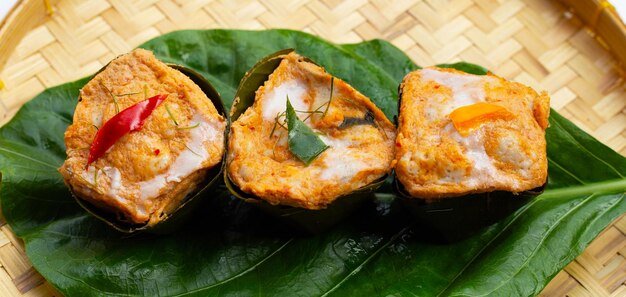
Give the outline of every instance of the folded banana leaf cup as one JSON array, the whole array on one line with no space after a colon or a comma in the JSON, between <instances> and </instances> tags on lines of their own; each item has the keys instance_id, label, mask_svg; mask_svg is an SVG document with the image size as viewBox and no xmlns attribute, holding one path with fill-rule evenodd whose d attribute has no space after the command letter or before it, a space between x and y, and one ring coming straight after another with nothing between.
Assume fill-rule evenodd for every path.
<instances>
[{"instance_id":1,"label":"folded banana leaf cup","mask_svg":"<svg viewBox=\"0 0 626 297\"><path fill-rule=\"evenodd\" d=\"M429 229L444 242L456 242L467 238L484 228L504 219L525 205L544 191L546 184L540 187L519 193L514 193L503 191L498 191L467 195L459 197L451 197L429 200L410 196L404 189L401 183L396 179L394 183L394 189L400 202L415 218L422 226Z\"/></svg>"},{"instance_id":2,"label":"folded banana leaf cup","mask_svg":"<svg viewBox=\"0 0 626 297\"><path fill-rule=\"evenodd\" d=\"M204 198L220 184L220 178L223 170L224 156L222 156L222 160L217 164L207 171L203 182L198 185L196 189L188 194L182 201L175 210L169 213L156 224L150 225L146 224L136 224L123 219L117 214L102 208L95 204L78 196L72 189L70 185L68 186L72 195L80 206L92 215L120 232L127 233L145 232L149 233L162 234L172 233L183 226L193 214L195 209L201 204ZM209 81L205 79L202 75L191 69L184 66L174 64L166 63L166 65L179 71L196 83L212 102L219 114L226 118L226 128L224 138L224 145L227 145L228 127L228 115L224 105L219 94ZM107 64L95 74L97 74L106 68Z\"/></svg>"},{"instance_id":3,"label":"folded banana leaf cup","mask_svg":"<svg viewBox=\"0 0 626 297\"><path fill-rule=\"evenodd\" d=\"M383 185L388 175L382 177L369 184L350 193L337 198L324 209L314 210L283 205L274 205L254 195L243 191L229 178L228 167L225 161L224 178L225 185L232 195L244 201L254 205L271 216L283 221L296 230L312 234L316 234L324 231L347 217L360 207L374 198L374 191ZM247 72L240 82L230 114L231 123L236 121L254 103L256 90L265 83L282 61L284 56L294 51L294 49L284 49L261 59ZM316 64L308 58L304 57L305 61Z\"/></svg>"},{"instance_id":4,"label":"folded banana leaf cup","mask_svg":"<svg viewBox=\"0 0 626 297\"><path fill-rule=\"evenodd\" d=\"M273 205L261 199L240 190L230 179L227 174L224 174L224 179L226 186L232 195L242 200L255 206L262 211L273 217L283 221L297 231L303 231L312 234L317 234L323 232L352 214L367 202L374 199L374 192L380 185L384 183L384 179L345 196L340 197L326 208L319 210L311 210L302 208L280 205Z\"/></svg>"}]
</instances>

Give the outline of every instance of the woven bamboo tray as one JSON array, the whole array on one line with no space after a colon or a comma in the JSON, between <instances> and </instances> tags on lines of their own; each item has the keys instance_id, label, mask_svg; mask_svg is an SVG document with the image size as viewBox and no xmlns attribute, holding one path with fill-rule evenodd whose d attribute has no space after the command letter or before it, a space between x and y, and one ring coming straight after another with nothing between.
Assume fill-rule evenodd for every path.
<instances>
[{"instance_id":1,"label":"woven bamboo tray","mask_svg":"<svg viewBox=\"0 0 626 297\"><path fill-rule=\"evenodd\" d=\"M488 67L497 74L549 92L552 97L552 106L583 129L622 154L626 156L626 95L620 58L626 59L626 38L623 28L608 6L597 0L563 0L564 4L548 0L395 0L392 4L379 0L356 0L343 2L338 0L292 1L268 0L257 1L165 0L142 0L132 1L114 0L52 0L53 15L48 16L45 0L22 0L0 26L0 77L5 86L0 92L0 125L7 122L23 103L43 89L91 74L117 55L128 51L144 41L170 31L189 28L238 28L242 29L289 28L310 32L335 42L345 43L377 38L388 40L404 51L419 65L425 65L466 60ZM555 277L540 295L545 296L626 296L626 217L622 216L609 227L574 261ZM25 255L23 245L0 215L0 296L61 296L32 267ZM580 10L580 2L585 2L579 17L571 8ZM598 41L590 26L605 39Z\"/></svg>"}]
</instances>

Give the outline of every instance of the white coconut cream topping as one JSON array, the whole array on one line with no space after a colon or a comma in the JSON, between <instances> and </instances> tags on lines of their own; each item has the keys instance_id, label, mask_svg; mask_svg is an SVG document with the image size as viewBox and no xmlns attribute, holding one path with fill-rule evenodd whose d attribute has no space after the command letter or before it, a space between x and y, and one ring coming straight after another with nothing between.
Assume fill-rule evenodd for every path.
<instances>
[{"instance_id":1,"label":"white coconut cream topping","mask_svg":"<svg viewBox=\"0 0 626 297\"><path fill-rule=\"evenodd\" d=\"M504 136L498 139L498 146L496 152L499 157L500 161L502 161L517 167L519 173L521 173L523 177L527 178L531 178L531 174L530 170L533 164L531 160L535 159L526 155L521 148L518 138L508 135L509 136Z\"/></svg>"},{"instance_id":2,"label":"white coconut cream topping","mask_svg":"<svg viewBox=\"0 0 626 297\"><path fill-rule=\"evenodd\" d=\"M330 148L325 151L322 156L324 159L325 168L321 170L320 177L323 180L339 179L343 182L348 182L361 171L375 166L376 162L365 162L366 156L359 150L350 148L352 141L346 140L336 139L324 136L319 136Z\"/></svg>"},{"instance_id":3,"label":"white coconut cream topping","mask_svg":"<svg viewBox=\"0 0 626 297\"><path fill-rule=\"evenodd\" d=\"M264 121L275 121L276 116L286 110L286 104L287 96L289 96L289 100L295 110L301 110L299 111L309 110L309 105L303 100L307 93L307 84L297 79L294 79L283 83L267 91L262 103L262 110ZM302 115L298 115L302 120Z\"/></svg>"},{"instance_id":4,"label":"white coconut cream topping","mask_svg":"<svg viewBox=\"0 0 626 297\"><path fill-rule=\"evenodd\" d=\"M101 172L104 176L109 177L110 183L107 194L110 197L120 202L124 203L128 200L121 196L123 191L127 190L122 183L122 177L120 171L114 167L107 166L102 168ZM138 215L144 216L148 216L148 211L144 204L136 204L135 209Z\"/></svg>"},{"instance_id":5,"label":"white coconut cream topping","mask_svg":"<svg viewBox=\"0 0 626 297\"><path fill-rule=\"evenodd\" d=\"M485 101L484 82L493 78L486 76L463 75L461 74L439 71L434 69L426 68L421 71L421 77L423 81L433 81L451 90L452 94L451 100L443 102L428 102L425 112L428 117L432 120L437 120L448 116L454 110L460 107L470 105L476 103Z\"/></svg>"},{"instance_id":6,"label":"white coconut cream topping","mask_svg":"<svg viewBox=\"0 0 626 297\"><path fill-rule=\"evenodd\" d=\"M166 172L158 175L149 180L145 181L139 183L139 192L142 200L146 200L159 195L160 190L164 188L168 182L180 182L182 179L200 168L205 161L210 157L204 145L208 141L215 141L219 133L219 123L207 121L201 114L196 113L192 119L192 123L196 123L200 126L189 130L190 137L186 144L186 149L181 152Z\"/></svg>"},{"instance_id":7,"label":"white coconut cream topping","mask_svg":"<svg viewBox=\"0 0 626 297\"><path fill-rule=\"evenodd\" d=\"M98 169L94 166L90 166L85 170L80 172L80 177L89 183L94 185L95 191L102 193L108 181L109 185L107 190L105 193L111 198L123 204L128 204L128 200L122 196L122 192L127 190L122 183L122 179L120 171L116 168L108 166ZM139 215L147 215L146 209L143 204L136 204L136 210ZM81 192L89 193L93 190L87 187L83 187Z\"/></svg>"},{"instance_id":8,"label":"white coconut cream topping","mask_svg":"<svg viewBox=\"0 0 626 297\"><path fill-rule=\"evenodd\" d=\"M484 146L484 142L482 133L471 133L465 137L461 136L456 130L450 122L444 129L451 137L465 148L465 157L472 162L473 166L471 172L464 181L465 184L470 187L477 187L484 184L501 183L505 183L517 185L517 181L505 175L499 174L497 169L494 165L493 161L486 152Z\"/></svg>"},{"instance_id":9,"label":"white coconut cream topping","mask_svg":"<svg viewBox=\"0 0 626 297\"><path fill-rule=\"evenodd\" d=\"M119 197L117 193L121 189L122 185L122 180L120 171L116 168L108 166L107 166L103 168L102 169L102 173L110 178L110 185L108 190L108 194L111 196L118 198Z\"/></svg>"},{"instance_id":10,"label":"white coconut cream topping","mask_svg":"<svg viewBox=\"0 0 626 297\"><path fill-rule=\"evenodd\" d=\"M207 121L201 114L195 113L190 123L198 123L197 127L189 130L189 138L185 144L186 148L177 156L175 160L164 173L155 176L149 180L137 183L136 186L124 186L124 182L120 172L117 168L107 166L100 169L96 175L95 171L95 166L89 166L88 170L80 172L82 178L93 183L95 177L97 180L98 188L103 189L108 181L108 186L106 190L107 195L123 204L128 204L128 200L124 198L130 194L139 196L141 200L146 201L158 196L169 182L179 182L187 176L199 169L206 160L210 157L205 146L206 142L222 141L219 130L220 132L224 123L217 121ZM148 215L148 211L145 207L143 203L136 203L136 209L138 214L143 216Z\"/></svg>"}]
</instances>

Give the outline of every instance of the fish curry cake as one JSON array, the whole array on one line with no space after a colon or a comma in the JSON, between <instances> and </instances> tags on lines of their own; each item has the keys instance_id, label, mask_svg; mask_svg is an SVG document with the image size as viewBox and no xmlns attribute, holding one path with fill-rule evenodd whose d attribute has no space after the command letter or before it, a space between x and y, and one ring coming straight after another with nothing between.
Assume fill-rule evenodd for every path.
<instances>
[{"instance_id":1,"label":"fish curry cake","mask_svg":"<svg viewBox=\"0 0 626 297\"><path fill-rule=\"evenodd\" d=\"M287 54L265 83L256 91L255 102L237 120L232 123L227 156L228 178L243 191L271 203L311 209L323 209L340 196L346 195L379 179L390 171L394 149L395 127L372 102L341 79L334 78L323 69L294 53ZM329 148L324 151L307 166L292 154L288 146L288 133L284 118L287 96L293 106L299 119L311 128ZM333 91L330 98L331 83Z\"/></svg>"},{"instance_id":2,"label":"fish curry cake","mask_svg":"<svg viewBox=\"0 0 626 297\"><path fill-rule=\"evenodd\" d=\"M67 159L59 170L73 193L79 197L117 214L121 220L139 224L155 224L172 212L205 181L208 170L220 162L224 153L224 134L226 127L226 120L217 110L205 93L185 75L158 60L148 50L138 49L130 53L116 58L82 88L73 119L65 134L65 141L67 148ZM168 96L145 121L141 129L124 135L102 156L87 166L90 147L99 128L119 112L147 98L161 94Z\"/></svg>"},{"instance_id":3,"label":"fish curry cake","mask_svg":"<svg viewBox=\"0 0 626 297\"><path fill-rule=\"evenodd\" d=\"M517 193L539 187L546 183L547 169L545 130L548 126L549 98L545 92L539 94L529 87L490 74L482 76L469 74L457 70L432 67L412 72L404 78L400 88L401 99L398 133L396 144L396 176L410 196L428 199L459 196L468 194L498 191Z\"/></svg>"}]
</instances>

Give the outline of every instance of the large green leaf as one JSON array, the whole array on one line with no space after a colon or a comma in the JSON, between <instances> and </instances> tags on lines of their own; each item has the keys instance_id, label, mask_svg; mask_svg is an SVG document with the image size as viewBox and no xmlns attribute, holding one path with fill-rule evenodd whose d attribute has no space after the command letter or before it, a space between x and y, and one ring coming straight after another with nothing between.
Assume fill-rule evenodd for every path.
<instances>
[{"instance_id":1,"label":"large green leaf","mask_svg":"<svg viewBox=\"0 0 626 297\"><path fill-rule=\"evenodd\" d=\"M361 209L358 214L327 232L314 236L300 235L249 205L229 197L224 189L212 193L194 219L180 232L169 235L144 235L128 236L117 232L87 214L75 204L55 169L64 161L63 132L70 122L79 89L86 81L81 80L44 91L20 110L14 119L0 130L0 167L3 177L0 195L4 214L15 232L25 240L27 253L37 269L59 290L70 296L130 295L215 296L254 295L301 296L324 295L347 296L528 296L537 294L554 275L578 255L599 232L626 210L626 201L623 197L626 186L626 159L584 133L554 112L547 135L550 164L550 183L544 193L505 219L460 242L445 244L434 241L430 230L416 223L384 193L379 194L380 199ZM254 32L246 31L212 30L175 32L150 41L142 46L155 51L159 58L193 68L210 79L225 100L231 101L241 76L261 57L284 48L293 48L322 65L331 73L347 81L373 100L391 119L396 113L396 89L404 74L417 67L401 52L386 42L378 40L351 45L334 45L314 36L299 32L280 30Z\"/></svg>"}]
</instances>

